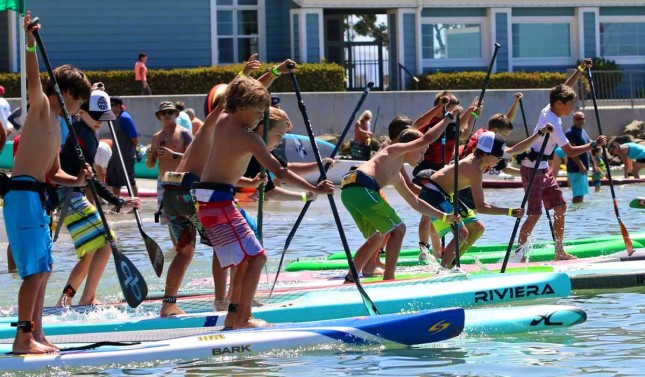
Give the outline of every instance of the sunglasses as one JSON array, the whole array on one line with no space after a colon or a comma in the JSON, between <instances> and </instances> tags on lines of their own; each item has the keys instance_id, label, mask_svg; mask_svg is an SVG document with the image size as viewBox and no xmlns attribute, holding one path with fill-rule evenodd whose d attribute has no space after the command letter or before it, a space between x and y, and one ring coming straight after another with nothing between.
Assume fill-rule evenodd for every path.
<instances>
[{"instance_id":1,"label":"sunglasses","mask_svg":"<svg viewBox=\"0 0 645 377\"><path fill-rule=\"evenodd\" d=\"M175 114L175 110L162 110L157 113L160 115L173 115Z\"/></svg>"}]
</instances>

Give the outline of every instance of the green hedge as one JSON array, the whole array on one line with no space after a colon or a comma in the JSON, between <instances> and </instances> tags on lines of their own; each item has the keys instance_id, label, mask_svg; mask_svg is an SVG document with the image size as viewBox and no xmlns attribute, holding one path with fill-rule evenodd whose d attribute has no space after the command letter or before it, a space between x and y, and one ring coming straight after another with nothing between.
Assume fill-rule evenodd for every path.
<instances>
[{"instance_id":1,"label":"green hedge","mask_svg":"<svg viewBox=\"0 0 645 377\"><path fill-rule=\"evenodd\" d=\"M504 72L491 74L487 89L515 89L550 88L565 82L568 76L566 73L548 72ZM419 76L419 90L451 90L474 89L481 89L486 76L486 72L476 71L468 72L437 73Z\"/></svg>"},{"instance_id":2,"label":"green hedge","mask_svg":"<svg viewBox=\"0 0 645 377\"><path fill-rule=\"evenodd\" d=\"M213 85L231 81L244 66L240 64L227 66L219 66L203 68L159 70L149 69L148 78L153 94L190 94L207 93ZM316 64L307 63L298 65L297 75L301 90L314 92L331 91L346 91L344 80L345 72L341 66L332 63ZM92 82L103 82L113 95L134 95L134 74L132 70L126 71L85 71ZM20 75L15 73L0 73L0 82L6 89L5 97L20 97ZM291 81L286 77L275 81L270 88L275 92L293 92ZM258 77L268 68L277 65L273 63L267 63L253 76ZM47 73L41 73L41 80L46 81Z\"/></svg>"}]
</instances>

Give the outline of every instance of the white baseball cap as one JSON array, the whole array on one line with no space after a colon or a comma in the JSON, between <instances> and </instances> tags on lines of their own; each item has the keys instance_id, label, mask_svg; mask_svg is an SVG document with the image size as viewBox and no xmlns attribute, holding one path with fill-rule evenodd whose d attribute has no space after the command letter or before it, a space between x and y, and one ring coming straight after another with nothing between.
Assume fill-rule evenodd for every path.
<instances>
[{"instance_id":1,"label":"white baseball cap","mask_svg":"<svg viewBox=\"0 0 645 377\"><path fill-rule=\"evenodd\" d=\"M115 120L116 118L115 114L111 110L110 99L109 95L105 92L101 90L93 90L88 101L81 105L81 109L87 112L94 120L99 121L106 121Z\"/></svg>"},{"instance_id":2,"label":"white baseball cap","mask_svg":"<svg viewBox=\"0 0 645 377\"><path fill-rule=\"evenodd\" d=\"M503 138L499 135L491 131L487 131L480 135L477 141L477 148L483 152L488 153L496 157L501 158L505 158L505 142Z\"/></svg>"}]
</instances>

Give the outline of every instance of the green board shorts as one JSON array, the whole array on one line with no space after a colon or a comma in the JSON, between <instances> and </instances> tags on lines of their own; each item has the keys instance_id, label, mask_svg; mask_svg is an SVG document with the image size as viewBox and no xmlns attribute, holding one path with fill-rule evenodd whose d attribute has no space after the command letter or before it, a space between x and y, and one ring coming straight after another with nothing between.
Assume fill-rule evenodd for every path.
<instances>
[{"instance_id":1,"label":"green board shorts","mask_svg":"<svg viewBox=\"0 0 645 377\"><path fill-rule=\"evenodd\" d=\"M377 191L360 186L356 185L343 188L341 194L341 200L361 232L366 239L373 235L377 231L384 235L390 232L397 226L403 223L392 207L383 198Z\"/></svg>"},{"instance_id":2,"label":"green board shorts","mask_svg":"<svg viewBox=\"0 0 645 377\"><path fill-rule=\"evenodd\" d=\"M427 203L436 208L447 213L454 213L454 208L451 200L441 188L431 182L430 184L424 185L418 197ZM478 221L476 212L469 208L461 201L459 203L459 211L462 221L460 222L460 226ZM452 230L451 223L435 218L431 217L432 223L435 229L440 236L444 236ZM433 188L428 187L433 185Z\"/></svg>"}]
</instances>

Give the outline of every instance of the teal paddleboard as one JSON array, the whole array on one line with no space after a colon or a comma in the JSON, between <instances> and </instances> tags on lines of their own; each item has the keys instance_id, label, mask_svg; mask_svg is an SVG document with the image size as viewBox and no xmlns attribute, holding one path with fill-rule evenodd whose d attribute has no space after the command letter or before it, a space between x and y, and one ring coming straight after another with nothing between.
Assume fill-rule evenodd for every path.
<instances>
[{"instance_id":1,"label":"teal paddleboard","mask_svg":"<svg viewBox=\"0 0 645 377\"><path fill-rule=\"evenodd\" d=\"M365 290L381 314L395 313L447 307L475 307L504 304L539 299L552 299L569 296L571 289L571 281L565 273L538 273L534 274L519 274L478 278L476 284L468 278L452 282L425 284L424 280L404 281L364 286ZM332 289L305 290L273 295L271 299L267 299L264 306L254 309L253 316L272 323L298 322L342 318L353 316L368 315L367 310L360 294L352 284ZM178 299L178 305L182 308L199 307L200 312L167 318L155 317L130 317L116 321L87 322L83 321L66 321L44 322L44 331L48 336L87 333L133 331L192 327L223 326L223 313L212 313L212 296L193 299ZM0 339L14 338L16 329L6 323L0 323Z\"/></svg>"}]
</instances>

